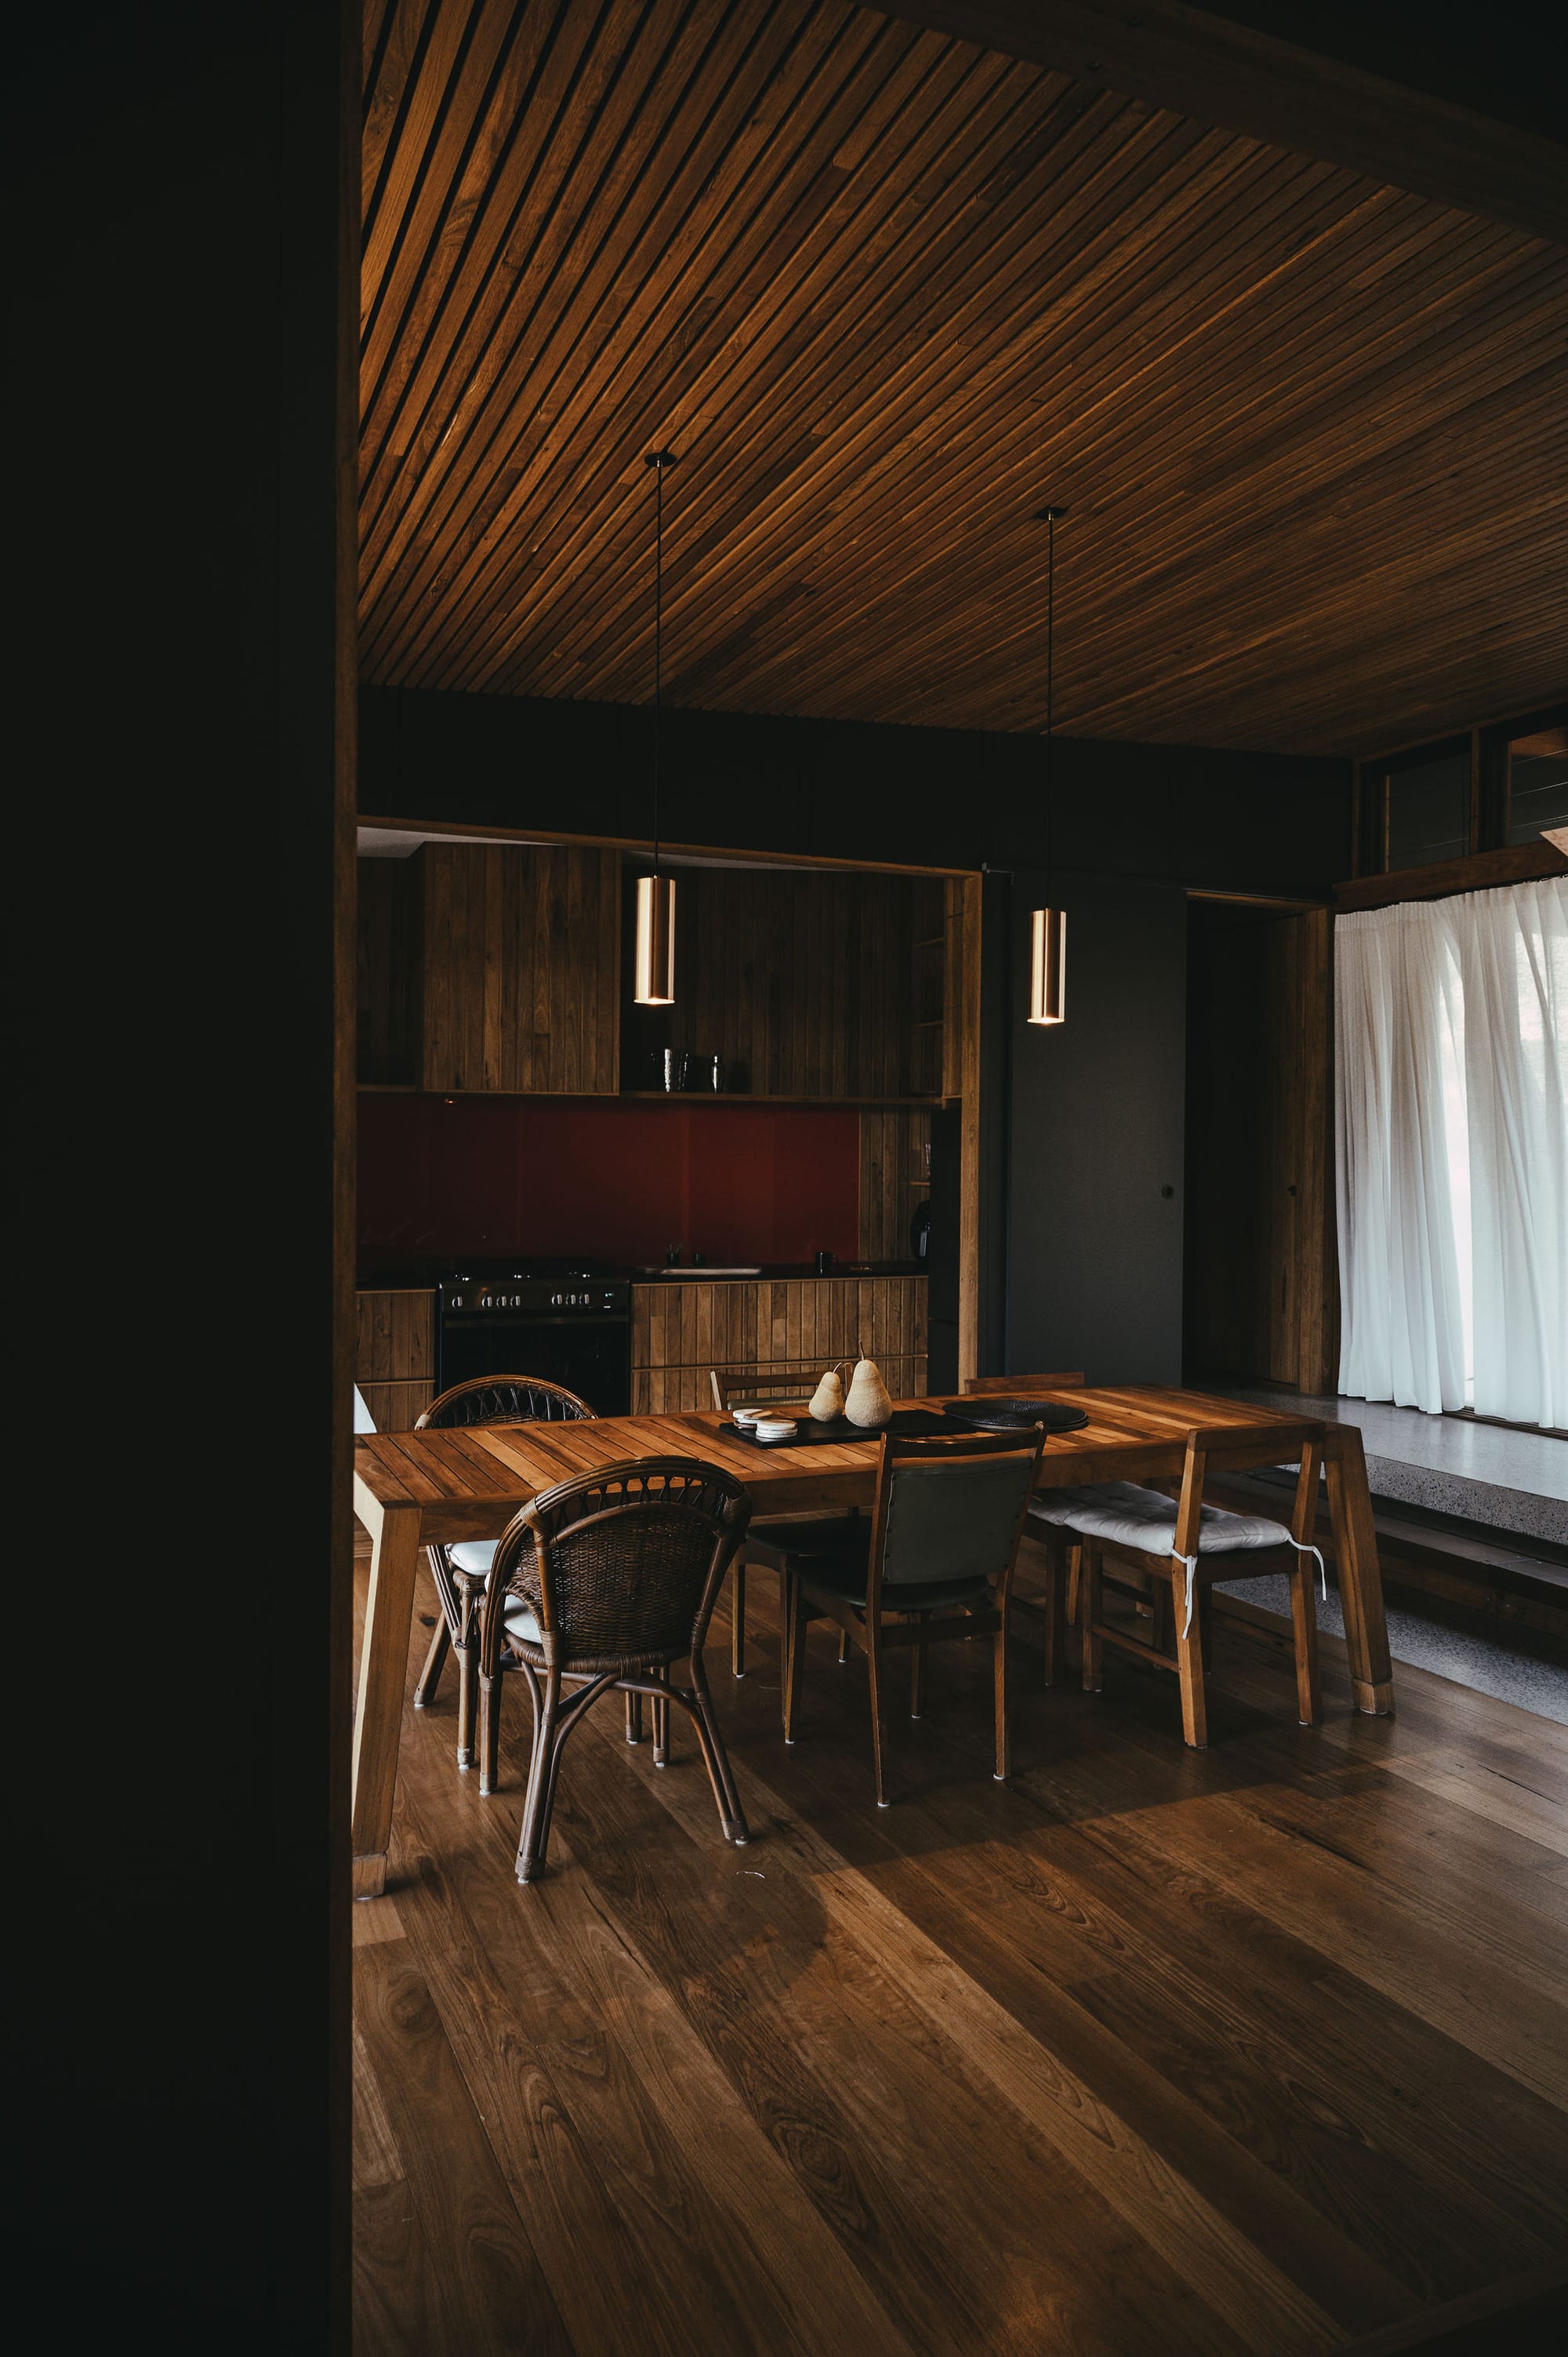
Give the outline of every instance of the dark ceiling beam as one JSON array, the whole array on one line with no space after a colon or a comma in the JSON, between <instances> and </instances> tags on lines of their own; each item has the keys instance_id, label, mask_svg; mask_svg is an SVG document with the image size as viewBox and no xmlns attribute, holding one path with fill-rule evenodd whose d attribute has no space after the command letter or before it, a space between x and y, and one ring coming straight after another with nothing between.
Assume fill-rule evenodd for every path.
<instances>
[{"instance_id":1,"label":"dark ceiling beam","mask_svg":"<svg viewBox=\"0 0 1568 2357\"><path fill-rule=\"evenodd\" d=\"M1305 155L1469 212L1503 221L1560 244L1568 244L1568 147L1175 0L902 0L876 12L1038 64L1204 123Z\"/></svg>"}]
</instances>

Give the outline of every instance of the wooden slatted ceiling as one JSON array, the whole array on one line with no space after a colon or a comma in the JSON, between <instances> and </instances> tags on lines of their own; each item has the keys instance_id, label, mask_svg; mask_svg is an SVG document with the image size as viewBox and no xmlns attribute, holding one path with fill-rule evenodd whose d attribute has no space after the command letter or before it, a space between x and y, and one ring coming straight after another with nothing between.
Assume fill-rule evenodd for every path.
<instances>
[{"instance_id":1,"label":"wooden slatted ceiling","mask_svg":"<svg viewBox=\"0 0 1568 2357\"><path fill-rule=\"evenodd\" d=\"M666 685L672 701L710 708L1027 730L1044 724L1042 533L1030 515L1047 496L1071 510L1058 536L1057 723L1067 734L1351 753L1549 700L1568 675L1562 553L1568 533L1568 253L1520 231L856 8L800 0L370 0L366 51L362 663L374 683L637 702L649 693L652 447L681 454L666 490Z\"/></svg>"}]
</instances>

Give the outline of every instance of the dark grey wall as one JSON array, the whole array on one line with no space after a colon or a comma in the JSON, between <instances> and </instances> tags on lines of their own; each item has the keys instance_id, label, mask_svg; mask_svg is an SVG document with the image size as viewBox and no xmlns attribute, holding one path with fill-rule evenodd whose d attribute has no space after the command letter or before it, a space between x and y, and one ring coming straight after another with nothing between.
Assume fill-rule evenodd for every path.
<instances>
[{"instance_id":1,"label":"dark grey wall","mask_svg":"<svg viewBox=\"0 0 1568 2357\"><path fill-rule=\"evenodd\" d=\"M1042 748L1037 737L679 711L666 712L661 795L667 841L828 856L965 866L1031 866L1047 856ZM1058 737L1048 855L1066 867L1265 892L1321 893L1349 874L1350 765L1313 758ZM645 707L367 688L360 697L360 808L367 815L642 837L650 827L650 713Z\"/></svg>"},{"instance_id":2,"label":"dark grey wall","mask_svg":"<svg viewBox=\"0 0 1568 2357\"><path fill-rule=\"evenodd\" d=\"M1177 1383L1181 1380L1187 898L1171 884L1115 881L1054 871L1047 896L1068 911L1067 1021L1043 1028L1026 1023L1031 909L1047 899L1046 877L1020 871L1014 877L1010 1133L1006 1146L1008 1233L1005 1338L996 1371L1025 1372L1081 1367L1095 1383Z\"/></svg>"}]
</instances>

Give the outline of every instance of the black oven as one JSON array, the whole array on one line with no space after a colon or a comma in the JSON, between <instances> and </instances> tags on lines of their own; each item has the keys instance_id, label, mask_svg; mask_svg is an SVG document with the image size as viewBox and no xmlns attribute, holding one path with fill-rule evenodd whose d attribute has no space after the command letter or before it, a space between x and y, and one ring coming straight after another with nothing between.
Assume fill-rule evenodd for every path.
<instances>
[{"instance_id":1,"label":"black oven","mask_svg":"<svg viewBox=\"0 0 1568 2357\"><path fill-rule=\"evenodd\" d=\"M630 1284L623 1274L585 1263L561 1264L480 1262L444 1275L438 1289L437 1376L439 1390L475 1377L510 1374L542 1377L566 1386L601 1415L627 1414L630 1405Z\"/></svg>"}]
</instances>

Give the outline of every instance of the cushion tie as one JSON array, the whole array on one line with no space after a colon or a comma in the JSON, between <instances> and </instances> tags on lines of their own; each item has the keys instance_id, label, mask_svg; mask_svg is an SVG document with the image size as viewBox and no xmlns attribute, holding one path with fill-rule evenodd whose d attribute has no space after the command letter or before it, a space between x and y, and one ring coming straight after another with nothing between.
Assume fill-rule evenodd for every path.
<instances>
[{"instance_id":1,"label":"cushion tie","mask_svg":"<svg viewBox=\"0 0 1568 2357\"><path fill-rule=\"evenodd\" d=\"M1195 1578L1198 1559L1197 1555L1183 1555L1173 1551L1174 1560L1183 1565L1186 1572L1186 1608L1181 1635L1184 1641L1189 1634L1194 1605Z\"/></svg>"},{"instance_id":2,"label":"cushion tie","mask_svg":"<svg viewBox=\"0 0 1568 2357\"><path fill-rule=\"evenodd\" d=\"M1326 1570L1322 1553L1316 1545L1295 1541L1292 1536L1289 1542L1297 1552L1311 1555L1316 1560L1320 1575L1323 1599L1326 1602L1327 1595Z\"/></svg>"},{"instance_id":3,"label":"cushion tie","mask_svg":"<svg viewBox=\"0 0 1568 2357\"><path fill-rule=\"evenodd\" d=\"M1186 1579L1185 1616L1181 1634L1184 1641L1189 1633L1193 1611L1195 1578L1198 1558L1197 1555L1184 1555L1173 1551L1173 1559L1185 1566ZM1288 1542L1298 1553L1308 1554L1315 1558L1319 1571L1324 1600L1327 1596L1326 1571L1322 1553L1316 1545L1295 1541L1292 1536Z\"/></svg>"}]
</instances>

